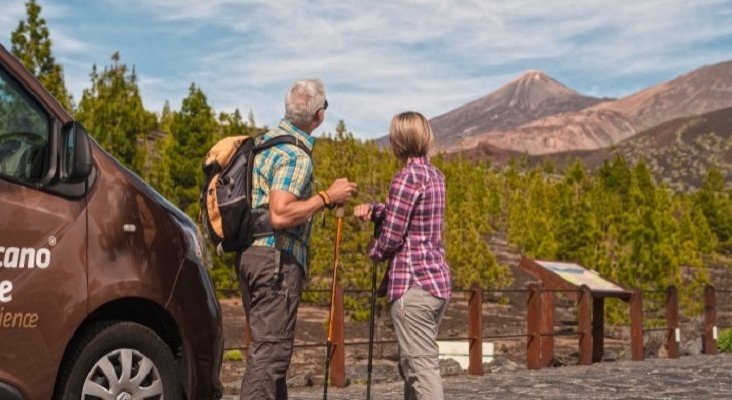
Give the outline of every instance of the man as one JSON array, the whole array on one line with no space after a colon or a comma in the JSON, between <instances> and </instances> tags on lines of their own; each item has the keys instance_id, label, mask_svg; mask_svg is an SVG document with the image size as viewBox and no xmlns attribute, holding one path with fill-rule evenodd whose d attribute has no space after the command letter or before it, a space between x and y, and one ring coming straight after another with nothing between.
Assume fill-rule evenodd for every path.
<instances>
[{"instance_id":1,"label":"man","mask_svg":"<svg viewBox=\"0 0 732 400\"><path fill-rule=\"evenodd\" d=\"M238 271L244 305L251 331L251 342L247 357L247 368L241 384L241 399L287 399L286 375L292 355L296 315L307 269L308 247L312 216L327 206L345 203L357 189L357 185L346 178L336 179L329 188L316 194L312 192L313 164L310 156L301 146L311 151L316 140L310 134L323 123L328 105L323 83L315 79L299 80L289 89L285 101L285 117L278 126L258 138L257 144L281 135L292 135L301 145L280 144L262 151L255 157L252 178L252 209L266 208L274 233L255 239L252 246L239 255Z\"/></svg>"}]
</instances>

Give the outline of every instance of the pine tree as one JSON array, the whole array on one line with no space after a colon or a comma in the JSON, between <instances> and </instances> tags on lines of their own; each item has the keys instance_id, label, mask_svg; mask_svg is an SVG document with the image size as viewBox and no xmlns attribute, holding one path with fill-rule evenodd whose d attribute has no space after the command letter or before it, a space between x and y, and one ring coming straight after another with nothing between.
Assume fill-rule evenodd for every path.
<instances>
[{"instance_id":1,"label":"pine tree","mask_svg":"<svg viewBox=\"0 0 732 400\"><path fill-rule=\"evenodd\" d=\"M44 18L40 17L41 7L33 0L26 2L26 20L21 20L11 36L11 53L17 57L30 72L40 80L46 90L53 95L66 110L72 111L73 101L64 83L63 67L56 62L52 54L52 42L50 38L49 31Z\"/></svg>"},{"instance_id":2,"label":"pine tree","mask_svg":"<svg viewBox=\"0 0 732 400\"><path fill-rule=\"evenodd\" d=\"M173 113L167 100L158 121L158 130L153 145L148 147L145 158L150 164L150 168L145 169L143 178L161 193L168 194L172 192L173 185L170 174L171 163L170 156L170 148L172 145L172 138L171 129L173 118Z\"/></svg>"},{"instance_id":3,"label":"pine tree","mask_svg":"<svg viewBox=\"0 0 732 400\"><path fill-rule=\"evenodd\" d=\"M198 200L200 188L204 181L204 177L201 166L207 152L217 139L219 126L215 118L213 110L209 105L206 97L202 90L192 83L189 88L189 94L182 102L181 110L173 115L171 126L172 143L167 154L170 160L172 188L170 192L165 194L171 201L193 218L197 219L199 208Z\"/></svg>"},{"instance_id":4,"label":"pine tree","mask_svg":"<svg viewBox=\"0 0 732 400\"><path fill-rule=\"evenodd\" d=\"M256 128L256 124L254 115L253 110L250 109L247 118L247 126L251 128Z\"/></svg>"},{"instance_id":5,"label":"pine tree","mask_svg":"<svg viewBox=\"0 0 732 400\"><path fill-rule=\"evenodd\" d=\"M590 198L586 193L592 190L593 182L582 165L578 163L573 166L567 174L563 183L557 185L559 197L558 210L558 220L556 236L557 240L557 258L561 260L578 262L595 267L595 243L600 237L591 207Z\"/></svg>"},{"instance_id":6,"label":"pine tree","mask_svg":"<svg viewBox=\"0 0 732 400\"><path fill-rule=\"evenodd\" d=\"M489 196L486 176L491 174L487 165L480 162L472 162L459 157L448 162L439 156L432 161L443 173L446 179L447 193L443 241L445 246L448 265L450 266L453 284L457 288L466 289L476 283L485 288L502 287L510 282L510 275L506 267L498 264L495 257L488 244L489 238L493 230L490 222L494 199Z\"/></svg>"},{"instance_id":7,"label":"pine tree","mask_svg":"<svg viewBox=\"0 0 732 400\"><path fill-rule=\"evenodd\" d=\"M77 113L77 119L82 122L86 129L99 143L103 147L130 169L142 176L145 152L142 147L148 135L155 129L156 121L155 115L145 110L137 83L137 79L134 69L129 73L126 65L120 62L119 52L112 55L112 64L100 74L94 65L90 74L92 87L84 90Z\"/></svg>"},{"instance_id":8,"label":"pine tree","mask_svg":"<svg viewBox=\"0 0 732 400\"><path fill-rule=\"evenodd\" d=\"M710 168L700 190L695 197L695 201L705 216L712 230L716 236L721 250L727 253L732 253L732 196L729 191L725 190L725 181L721 171L717 168Z\"/></svg>"},{"instance_id":9,"label":"pine tree","mask_svg":"<svg viewBox=\"0 0 732 400\"><path fill-rule=\"evenodd\" d=\"M231 136L255 136L263 132L262 130L258 130L254 125L249 126L246 122L243 121L242 116L238 108L232 113L221 112L218 117L218 121L220 128L218 136L220 138Z\"/></svg>"}]
</instances>

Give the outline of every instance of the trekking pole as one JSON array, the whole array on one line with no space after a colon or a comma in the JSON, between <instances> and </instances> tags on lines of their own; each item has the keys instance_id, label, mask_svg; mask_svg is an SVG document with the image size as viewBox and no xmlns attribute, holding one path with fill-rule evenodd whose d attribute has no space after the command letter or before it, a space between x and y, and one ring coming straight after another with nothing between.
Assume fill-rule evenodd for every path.
<instances>
[{"instance_id":1,"label":"trekking pole","mask_svg":"<svg viewBox=\"0 0 732 400\"><path fill-rule=\"evenodd\" d=\"M378 265L376 260L372 260L372 273L371 298L370 317L369 334L368 351L367 378L367 387L366 400L371 400L371 395L372 370L373 368L373 352L375 320L376 292L377 269ZM376 223L374 226L374 239L377 240L380 232L380 223Z\"/></svg>"},{"instance_id":2,"label":"trekking pole","mask_svg":"<svg viewBox=\"0 0 732 400\"><path fill-rule=\"evenodd\" d=\"M324 390L322 399L327 400L327 396L329 380L329 371L332 348L333 318L334 313L335 295L337 276L337 271L339 262L340 250L342 231L343 219L345 215L345 208L340 204L336 209L336 234L334 248L333 272L331 296L329 313L327 342L325 364Z\"/></svg>"}]
</instances>

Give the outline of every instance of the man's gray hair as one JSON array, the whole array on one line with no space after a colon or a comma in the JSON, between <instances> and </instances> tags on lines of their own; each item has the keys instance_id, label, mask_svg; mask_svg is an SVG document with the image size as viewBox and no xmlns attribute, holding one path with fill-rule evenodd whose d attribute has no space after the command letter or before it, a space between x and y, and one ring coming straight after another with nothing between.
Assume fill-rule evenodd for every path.
<instances>
[{"instance_id":1,"label":"man's gray hair","mask_svg":"<svg viewBox=\"0 0 732 400\"><path fill-rule=\"evenodd\" d=\"M287 93L285 101L285 119L296 126L302 126L306 125L312 121L318 111L324 106L325 100L325 93L324 84L318 79L304 79L296 82L291 86Z\"/></svg>"}]
</instances>

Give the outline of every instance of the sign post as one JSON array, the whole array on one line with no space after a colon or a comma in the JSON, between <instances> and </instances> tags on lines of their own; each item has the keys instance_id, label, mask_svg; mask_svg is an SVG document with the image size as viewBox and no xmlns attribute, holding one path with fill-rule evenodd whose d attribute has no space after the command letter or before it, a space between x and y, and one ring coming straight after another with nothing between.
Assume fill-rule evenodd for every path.
<instances>
[{"instance_id":1,"label":"sign post","mask_svg":"<svg viewBox=\"0 0 732 400\"><path fill-rule=\"evenodd\" d=\"M556 292L566 291L569 297L575 299L578 303L578 332L580 336L580 364L587 364L601 361L603 357L604 333L604 306L606 298L618 298L626 302L630 302L633 292L629 291L617 284L602 277L596 272L576 263L538 260L522 258L520 267L542 283L542 288L547 291ZM537 350L542 356L541 365L549 365L553 356L553 340L547 340L541 343L542 347L551 347ZM551 337L553 333L553 326L542 325L540 335L544 337ZM553 304L545 304L544 308L551 307L553 312Z\"/></svg>"}]
</instances>

